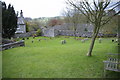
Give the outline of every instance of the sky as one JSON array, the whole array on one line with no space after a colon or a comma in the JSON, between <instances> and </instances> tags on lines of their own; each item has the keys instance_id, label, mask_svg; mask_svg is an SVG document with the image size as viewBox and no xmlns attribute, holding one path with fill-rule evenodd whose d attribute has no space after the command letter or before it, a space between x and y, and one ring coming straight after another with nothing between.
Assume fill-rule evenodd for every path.
<instances>
[{"instance_id":1,"label":"sky","mask_svg":"<svg viewBox=\"0 0 120 80\"><path fill-rule=\"evenodd\" d=\"M63 11L66 5L65 2L65 0L1 0L4 1L8 6L9 3L14 6L16 12L19 11L19 14L21 9L23 12L23 16L26 17L36 18L43 17L50 17L61 16L62 15L62 11Z\"/></svg>"},{"instance_id":2,"label":"sky","mask_svg":"<svg viewBox=\"0 0 120 80\"><path fill-rule=\"evenodd\" d=\"M6 2L5 3L8 5L9 3L14 6L16 12L19 11L19 14L21 9L23 12L23 16L26 17L36 18L43 17L50 17L61 16L66 7L66 3L64 2L67 0L1 0ZM112 0L113 2L120 1L120 0ZM79 1L83 1L85 0L81 0ZM91 1L93 0L89 0L87 1Z\"/></svg>"}]
</instances>

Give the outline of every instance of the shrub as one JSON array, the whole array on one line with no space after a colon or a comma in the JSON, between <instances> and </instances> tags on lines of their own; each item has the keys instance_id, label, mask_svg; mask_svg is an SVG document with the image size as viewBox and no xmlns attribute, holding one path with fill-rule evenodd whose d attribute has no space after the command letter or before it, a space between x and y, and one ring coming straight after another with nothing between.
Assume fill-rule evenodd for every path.
<instances>
[{"instance_id":1,"label":"shrub","mask_svg":"<svg viewBox=\"0 0 120 80\"><path fill-rule=\"evenodd\" d=\"M29 28L30 27L26 26L26 32L29 32Z\"/></svg>"},{"instance_id":2,"label":"shrub","mask_svg":"<svg viewBox=\"0 0 120 80\"><path fill-rule=\"evenodd\" d=\"M41 29L38 29L36 33L37 36L41 36Z\"/></svg>"}]
</instances>

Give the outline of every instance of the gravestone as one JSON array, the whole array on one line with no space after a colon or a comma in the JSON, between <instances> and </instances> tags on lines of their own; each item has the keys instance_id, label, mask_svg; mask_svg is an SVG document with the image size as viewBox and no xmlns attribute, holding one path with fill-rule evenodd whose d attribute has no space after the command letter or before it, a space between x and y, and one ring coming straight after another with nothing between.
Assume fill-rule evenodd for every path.
<instances>
[{"instance_id":1,"label":"gravestone","mask_svg":"<svg viewBox=\"0 0 120 80\"><path fill-rule=\"evenodd\" d=\"M100 37L99 39L99 43L101 43L102 39Z\"/></svg>"},{"instance_id":2,"label":"gravestone","mask_svg":"<svg viewBox=\"0 0 120 80\"><path fill-rule=\"evenodd\" d=\"M66 40L64 40L64 44L66 44Z\"/></svg>"},{"instance_id":3,"label":"gravestone","mask_svg":"<svg viewBox=\"0 0 120 80\"><path fill-rule=\"evenodd\" d=\"M118 39L114 40L117 42L118 42Z\"/></svg>"},{"instance_id":4,"label":"gravestone","mask_svg":"<svg viewBox=\"0 0 120 80\"><path fill-rule=\"evenodd\" d=\"M61 44L66 44L66 40L61 40Z\"/></svg>"},{"instance_id":5,"label":"gravestone","mask_svg":"<svg viewBox=\"0 0 120 80\"><path fill-rule=\"evenodd\" d=\"M83 39L86 41L89 39L87 38Z\"/></svg>"},{"instance_id":6,"label":"gravestone","mask_svg":"<svg viewBox=\"0 0 120 80\"><path fill-rule=\"evenodd\" d=\"M35 39L35 37L32 38Z\"/></svg>"},{"instance_id":7,"label":"gravestone","mask_svg":"<svg viewBox=\"0 0 120 80\"><path fill-rule=\"evenodd\" d=\"M84 39L80 41L83 43L86 41Z\"/></svg>"},{"instance_id":8,"label":"gravestone","mask_svg":"<svg viewBox=\"0 0 120 80\"><path fill-rule=\"evenodd\" d=\"M44 39L42 40L46 40L48 39Z\"/></svg>"},{"instance_id":9,"label":"gravestone","mask_svg":"<svg viewBox=\"0 0 120 80\"><path fill-rule=\"evenodd\" d=\"M38 39L39 42L41 39Z\"/></svg>"},{"instance_id":10,"label":"gravestone","mask_svg":"<svg viewBox=\"0 0 120 80\"><path fill-rule=\"evenodd\" d=\"M30 37L27 37L27 41L29 38Z\"/></svg>"},{"instance_id":11,"label":"gravestone","mask_svg":"<svg viewBox=\"0 0 120 80\"><path fill-rule=\"evenodd\" d=\"M112 42L114 42L114 39L112 39Z\"/></svg>"}]
</instances>

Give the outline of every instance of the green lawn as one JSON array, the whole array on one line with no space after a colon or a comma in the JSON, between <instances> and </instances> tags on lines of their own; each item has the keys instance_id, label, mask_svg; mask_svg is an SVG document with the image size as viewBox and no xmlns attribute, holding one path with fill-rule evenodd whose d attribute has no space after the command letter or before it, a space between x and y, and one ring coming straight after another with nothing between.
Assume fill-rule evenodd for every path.
<instances>
[{"instance_id":1,"label":"green lawn","mask_svg":"<svg viewBox=\"0 0 120 80\"><path fill-rule=\"evenodd\" d=\"M80 40L76 40L72 38L74 37L66 38L62 37L58 38L58 37L50 39L51 38L43 37L38 37L34 39L34 42L35 43L31 43L31 42L33 39L31 37L29 40L25 40L25 47L20 47L7 50L3 51L3 78L99 78L103 77L103 60L106 60L107 53L117 53L117 43L112 43L112 38L106 38L102 39L102 43L99 43L97 39L95 44L92 57L87 57L86 54L88 50L90 43L91 40L90 39L84 43L83 44ZM60 41L65 39L67 42L67 43L63 45L62 45ZM48 39L46 40L41 40L39 43L38 39ZM117 75L116 74L115 72L111 72L109 73ZM115 76L111 76L109 77L113 77Z\"/></svg>"},{"instance_id":2,"label":"green lawn","mask_svg":"<svg viewBox=\"0 0 120 80\"><path fill-rule=\"evenodd\" d=\"M2 77L2 51L0 51L0 80Z\"/></svg>"}]
</instances>

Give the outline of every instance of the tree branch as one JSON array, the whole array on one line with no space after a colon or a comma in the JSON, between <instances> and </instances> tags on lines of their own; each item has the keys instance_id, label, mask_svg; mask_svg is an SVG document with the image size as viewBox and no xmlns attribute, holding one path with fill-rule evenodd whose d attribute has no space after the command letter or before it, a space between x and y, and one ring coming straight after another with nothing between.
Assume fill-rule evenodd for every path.
<instances>
[{"instance_id":1,"label":"tree branch","mask_svg":"<svg viewBox=\"0 0 120 80\"><path fill-rule=\"evenodd\" d=\"M101 26L102 26L108 23L112 18L120 13L120 10L119 12L108 18L104 20L102 20L102 22Z\"/></svg>"}]
</instances>

